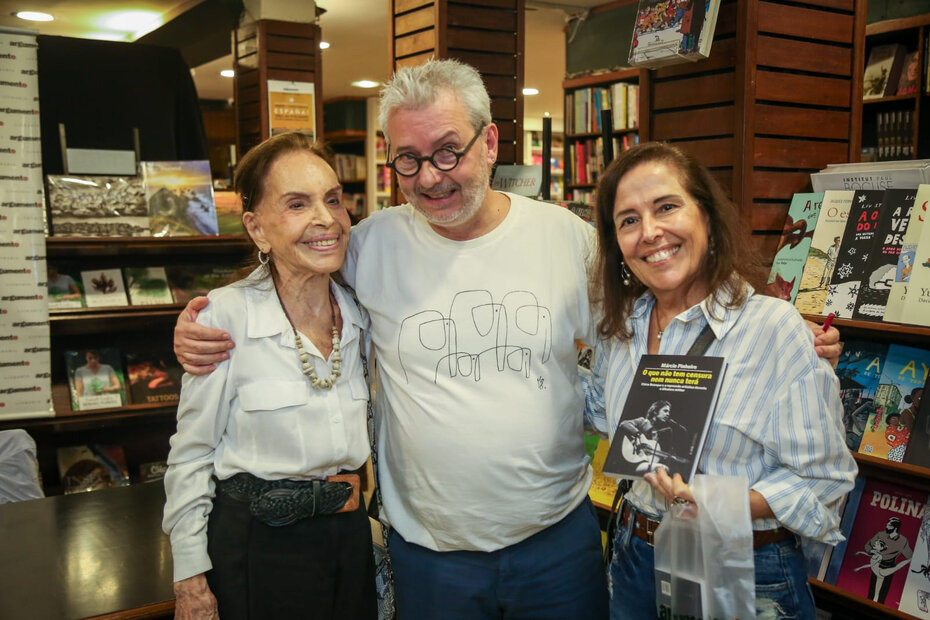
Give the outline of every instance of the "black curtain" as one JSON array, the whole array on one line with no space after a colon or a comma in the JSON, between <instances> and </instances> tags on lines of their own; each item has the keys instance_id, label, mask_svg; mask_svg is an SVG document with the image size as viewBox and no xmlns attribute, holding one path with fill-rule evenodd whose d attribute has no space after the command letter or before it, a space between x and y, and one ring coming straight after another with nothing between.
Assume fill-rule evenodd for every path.
<instances>
[{"instance_id":1,"label":"black curtain","mask_svg":"<svg viewBox=\"0 0 930 620\"><path fill-rule=\"evenodd\" d=\"M37 39L43 170L44 174L62 174L63 170L58 128L59 123L65 123L68 148L133 149L132 128L138 127L140 135L141 157L143 161L209 159L209 152L195 87L189 69L176 49L150 45L39 35Z\"/></svg>"}]
</instances>

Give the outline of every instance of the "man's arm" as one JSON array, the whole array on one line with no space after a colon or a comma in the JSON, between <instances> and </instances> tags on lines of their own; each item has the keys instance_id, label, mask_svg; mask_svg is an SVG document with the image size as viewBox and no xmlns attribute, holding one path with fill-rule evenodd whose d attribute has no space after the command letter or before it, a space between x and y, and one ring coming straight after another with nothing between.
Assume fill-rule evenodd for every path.
<instances>
[{"instance_id":1,"label":"man's arm","mask_svg":"<svg viewBox=\"0 0 930 620\"><path fill-rule=\"evenodd\" d=\"M235 344L226 331L196 324L196 319L199 313L209 302L208 297L200 296L191 300L178 317L174 333L174 352L186 372L195 375L205 375L216 369L215 364L229 358L228 350L233 348Z\"/></svg>"}]
</instances>

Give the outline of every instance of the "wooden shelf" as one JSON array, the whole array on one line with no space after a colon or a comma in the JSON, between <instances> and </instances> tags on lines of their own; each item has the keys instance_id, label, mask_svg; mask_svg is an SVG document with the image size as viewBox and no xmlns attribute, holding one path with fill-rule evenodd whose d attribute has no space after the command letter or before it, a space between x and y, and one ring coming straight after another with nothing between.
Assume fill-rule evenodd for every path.
<instances>
[{"instance_id":1,"label":"wooden shelf","mask_svg":"<svg viewBox=\"0 0 930 620\"><path fill-rule=\"evenodd\" d=\"M251 240L244 235L223 235L217 236L159 237L47 237L46 246L49 255L57 257L100 256L111 256L123 254L156 255L179 252L189 254L216 254L245 251L251 249Z\"/></svg>"},{"instance_id":2,"label":"wooden shelf","mask_svg":"<svg viewBox=\"0 0 930 620\"><path fill-rule=\"evenodd\" d=\"M881 104L884 103L900 101L911 101L918 100L921 95L920 91L919 93L915 93L904 95L899 95L877 98L873 99L863 100L863 105Z\"/></svg>"},{"instance_id":3,"label":"wooden shelf","mask_svg":"<svg viewBox=\"0 0 930 620\"><path fill-rule=\"evenodd\" d=\"M888 323L873 321L866 321L836 318L833 325L839 328L843 327L850 328L859 331L866 331L873 332L877 334L883 333L897 335L910 335L930 339L930 327L925 327L906 324L894 323ZM817 323L821 323L825 320L825 316L815 315L803 315L805 319Z\"/></svg>"},{"instance_id":4,"label":"wooden shelf","mask_svg":"<svg viewBox=\"0 0 930 620\"><path fill-rule=\"evenodd\" d=\"M367 132L364 130L339 130L341 131L326 132L323 137L326 142L334 144L351 142L364 141L366 138Z\"/></svg>"},{"instance_id":5,"label":"wooden shelf","mask_svg":"<svg viewBox=\"0 0 930 620\"><path fill-rule=\"evenodd\" d=\"M637 80L640 75L640 70L633 68L573 78L565 79L562 84L563 89L571 89L592 86L620 81Z\"/></svg>"},{"instance_id":6,"label":"wooden shelf","mask_svg":"<svg viewBox=\"0 0 930 620\"><path fill-rule=\"evenodd\" d=\"M587 139L603 137L601 132L586 132L584 133L578 133L566 134L566 138L571 139ZM612 130L611 135L616 136L620 136L628 134L634 134L639 132L638 126L633 128Z\"/></svg>"},{"instance_id":7,"label":"wooden shelf","mask_svg":"<svg viewBox=\"0 0 930 620\"><path fill-rule=\"evenodd\" d=\"M930 26L930 14L924 14L915 16L881 21L866 25L865 32L866 37L872 36L924 26Z\"/></svg>"},{"instance_id":8,"label":"wooden shelf","mask_svg":"<svg viewBox=\"0 0 930 620\"><path fill-rule=\"evenodd\" d=\"M912 620L913 616L885 606L864 597L844 591L837 587L811 578L809 582L818 602L827 601L837 608L844 609L844 614L834 613L833 617L846 620L898 618L904 620Z\"/></svg>"}]
</instances>

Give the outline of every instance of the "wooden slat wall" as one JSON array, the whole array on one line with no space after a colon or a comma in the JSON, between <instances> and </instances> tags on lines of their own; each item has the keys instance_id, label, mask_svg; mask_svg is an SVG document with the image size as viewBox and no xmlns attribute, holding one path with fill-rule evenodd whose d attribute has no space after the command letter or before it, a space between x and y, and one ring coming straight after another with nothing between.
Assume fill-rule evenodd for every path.
<instances>
[{"instance_id":1,"label":"wooden slat wall","mask_svg":"<svg viewBox=\"0 0 930 620\"><path fill-rule=\"evenodd\" d=\"M732 192L767 259L772 257L793 192L810 191L810 174L830 163L858 160L861 102L852 101L861 71L861 50L855 45L865 21L865 0L723 0L710 58L696 63L677 65L657 70L651 82L652 112L650 120L652 138L677 143L699 157Z\"/></svg>"},{"instance_id":2,"label":"wooden slat wall","mask_svg":"<svg viewBox=\"0 0 930 620\"><path fill-rule=\"evenodd\" d=\"M481 73L491 97L492 116L500 131L498 162L506 164L522 163L524 56L524 0L391 0L391 23L392 59L394 68L419 65L431 58L455 58L473 66Z\"/></svg>"},{"instance_id":3,"label":"wooden slat wall","mask_svg":"<svg viewBox=\"0 0 930 620\"><path fill-rule=\"evenodd\" d=\"M319 50L320 30L316 24L268 20L259 20L243 26L233 32L234 68L236 76L234 88L236 101L238 137L237 148L240 157L253 146L270 136L267 80L283 80L315 83L316 135L322 134L322 68Z\"/></svg>"}]
</instances>

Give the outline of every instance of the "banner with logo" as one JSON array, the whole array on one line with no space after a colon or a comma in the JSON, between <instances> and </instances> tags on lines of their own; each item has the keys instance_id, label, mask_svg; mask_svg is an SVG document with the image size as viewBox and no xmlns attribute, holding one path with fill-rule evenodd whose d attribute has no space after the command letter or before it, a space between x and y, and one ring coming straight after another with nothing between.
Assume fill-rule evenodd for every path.
<instances>
[{"instance_id":1,"label":"banner with logo","mask_svg":"<svg viewBox=\"0 0 930 620\"><path fill-rule=\"evenodd\" d=\"M51 398L51 370L47 288L43 184L42 180L36 35L27 31L0 29L0 419L48 416L54 415Z\"/></svg>"}]
</instances>

